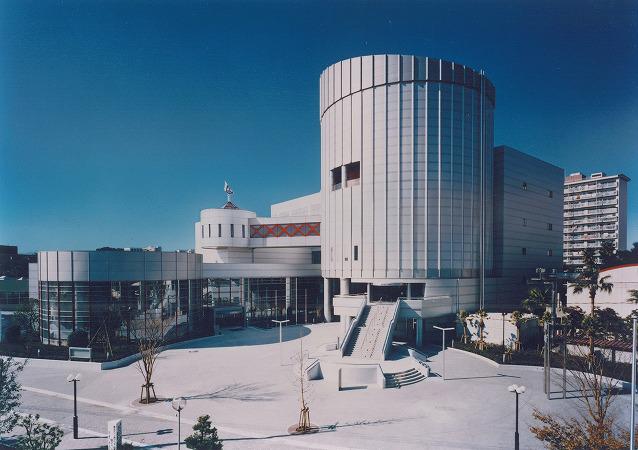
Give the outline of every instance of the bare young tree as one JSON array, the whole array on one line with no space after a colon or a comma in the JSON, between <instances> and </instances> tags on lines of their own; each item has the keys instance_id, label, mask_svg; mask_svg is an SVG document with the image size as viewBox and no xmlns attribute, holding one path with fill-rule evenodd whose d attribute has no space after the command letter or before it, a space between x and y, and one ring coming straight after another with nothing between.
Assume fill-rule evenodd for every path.
<instances>
[{"instance_id":1,"label":"bare young tree","mask_svg":"<svg viewBox=\"0 0 638 450\"><path fill-rule=\"evenodd\" d=\"M573 381L573 387L579 394L580 405L577 416L567 418L543 413L536 409L533 414L540 424L530 427L530 431L549 449L556 450L606 449L611 450L628 448L628 432L615 423L615 413L612 407L615 401L619 386L619 382L615 377L615 365L605 358L605 351L592 360L586 350L578 350L570 358L571 366L570 377Z\"/></svg>"},{"instance_id":2,"label":"bare young tree","mask_svg":"<svg viewBox=\"0 0 638 450\"><path fill-rule=\"evenodd\" d=\"M303 349L303 338L301 338L299 352L295 354L294 361L294 383L298 391L300 406L299 420L295 431L301 433L309 432L312 428L310 421L309 403L310 391L310 384L306 374L306 369L308 361L308 356Z\"/></svg>"},{"instance_id":3,"label":"bare young tree","mask_svg":"<svg viewBox=\"0 0 638 450\"><path fill-rule=\"evenodd\" d=\"M146 317L147 318L137 319L132 329L134 339L137 343L140 358L137 362L137 367L144 380L144 384L141 386L140 403L144 403L148 404L157 400L152 379L158 356L159 356L163 342L162 324L161 319Z\"/></svg>"}]
</instances>

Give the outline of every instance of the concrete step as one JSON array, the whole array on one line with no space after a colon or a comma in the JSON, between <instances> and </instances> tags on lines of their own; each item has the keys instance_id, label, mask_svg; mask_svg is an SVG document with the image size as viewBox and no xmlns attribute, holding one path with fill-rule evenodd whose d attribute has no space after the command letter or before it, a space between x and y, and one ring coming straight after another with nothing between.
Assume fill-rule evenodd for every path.
<instances>
[{"instance_id":1,"label":"concrete step","mask_svg":"<svg viewBox=\"0 0 638 450\"><path fill-rule=\"evenodd\" d=\"M405 371L394 373L385 374L386 380L386 388L398 388L409 385L417 383L421 381L426 378L419 372L415 369L410 369Z\"/></svg>"}]
</instances>

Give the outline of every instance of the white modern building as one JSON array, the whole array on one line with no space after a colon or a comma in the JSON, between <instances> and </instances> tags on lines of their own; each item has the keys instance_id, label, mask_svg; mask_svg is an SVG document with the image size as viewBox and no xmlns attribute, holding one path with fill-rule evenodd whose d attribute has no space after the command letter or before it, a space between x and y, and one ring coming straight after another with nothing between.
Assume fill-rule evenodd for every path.
<instances>
[{"instance_id":1,"label":"white modern building","mask_svg":"<svg viewBox=\"0 0 638 450\"><path fill-rule=\"evenodd\" d=\"M29 290L31 298L38 299L41 339L43 343L54 345L65 345L72 332L81 330L86 331L90 339L101 333L117 341L128 342L152 320L161 326L162 337L168 341L190 338L210 334L213 329L212 310L206 310L203 306L203 295L202 256L192 253L178 252L106 250L102 251L42 251L37 253L37 263L30 264Z\"/></svg>"},{"instance_id":2,"label":"white modern building","mask_svg":"<svg viewBox=\"0 0 638 450\"><path fill-rule=\"evenodd\" d=\"M496 167L493 136L494 87L484 73L457 63L434 58L405 55L372 55L341 61L325 69L320 78L320 105L322 172L322 265L326 319L330 321L330 310L341 317L346 334L361 312L386 323L399 323L398 328L415 336L418 345L424 333L423 319L452 315L460 309L473 310L486 306L519 303L526 288L525 277L533 274L536 267L560 268L562 201L550 194L561 190L563 170L512 149L500 149ZM403 299L401 308L384 312L357 308L362 295L367 303ZM519 215L537 209L536 215L529 214L529 228ZM389 322L381 315L394 314Z\"/></svg>"},{"instance_id":3,"label":"white modern building","mask_svg":"<svg viewBox=\"0 0 638 450\"><path fill-rule=\"evenodd\" d=\"M627 183L630 179L622 174L608 176L602 172L595 173L588 177L578 172L571 174L565 178L564 189L564 236L563 253L565 265L575 267L582 265L582 250L586 248L599 249L604 241L608 240L613 242L616 249L625 251L627 244Z\"/></svg>"},{"instance_id":4,"label":"white modern building","mask_svg":"<svg viewBox=\"0 0 638 450\"><path fill-rule=\"evenodd\" d=\"M385 357L394 336L420 346L435 323L448 320L461 309L507 310L519 305L527 289L526 279L539 267L560 269L562 258L562 198L558 197L565 176L562 169L508 147L493 148L495 89L484 73L460 64L434 58L404 55L371 55L339 61L323 71L320 78L321 192L272 205L269 217L258 217L255 212L242 209L232 202L232 189L226 184L227 202L219 208L202 209L194 226L195 247L203 306L213 307L216 323L235 326L244 324L269 325L273 319L302 323L341 320L340 348L342 355L376 359ZM77 270L73 265L61 275L59 259L75 261L75 252L40 252L39 298L55 310L41 309L52 339L62 340L67 331L61 325L66 284L59 284ZM149 298L142 287L157 280L174 280L180 286L187 281L177 278L166 279L160 272L139 278L142 297ZM87 281L130 281L103 271ZM163 252L139 252L138 257L164 260ZM87 259L104 257L91 251ZM77 256L83 266L87 257ZM97 269L89 261L90 273ZM88 280L71 278L74 283Z\"/></svg>"},{"instance_id":5,"label":"white modern building","mask_svg":"<svg viewBox=\"0 0 638 450\"><path fill-rule=\"evenodd\" d=\"M257 217L255 212L241 209L232 202L231 195L222 207L205 209L200 212L200 220L195 223L195 236L196 252L203 255L203 276L208 281L205 289L206 301L216 307L218 319L222 322L225 314L246 314L249 323L269 324L271 319L282 320L288 319L295 323L323 322L322 286L320 266L321 254L321 206L319 193L272 205L270 217Z\"/></svg>"}]
</instances>

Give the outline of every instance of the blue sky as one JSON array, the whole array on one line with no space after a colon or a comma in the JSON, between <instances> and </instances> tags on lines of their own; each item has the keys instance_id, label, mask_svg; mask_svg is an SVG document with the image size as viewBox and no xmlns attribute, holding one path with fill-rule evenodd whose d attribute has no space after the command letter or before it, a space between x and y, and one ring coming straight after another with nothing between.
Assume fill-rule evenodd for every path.
<instances>
[{"instance_id":1,"label":"blue sky","mask_svg":"<svg viewBox=\"0 0 638 450\"><path fill-rule=\"evenodd\" d=\"M629 242L638 241L638 7L636 2L552 1L320 2L88 1L4 1L0 3L0 243L19 245L22 251L53 249L90 249L102 246L162 245L166 249L195 247L193 225L200 209L219 206L224 202L223 183L226 178L234 188L238 205L266 215L270 204L319 190L320 139L318 111L318 77L323 68L343 58L374 53L403 53L444 58L485 70L496 87L495 144L507 144L572 171L623 173L634 179L629 185Z\"/></svg>"}]
</instances>

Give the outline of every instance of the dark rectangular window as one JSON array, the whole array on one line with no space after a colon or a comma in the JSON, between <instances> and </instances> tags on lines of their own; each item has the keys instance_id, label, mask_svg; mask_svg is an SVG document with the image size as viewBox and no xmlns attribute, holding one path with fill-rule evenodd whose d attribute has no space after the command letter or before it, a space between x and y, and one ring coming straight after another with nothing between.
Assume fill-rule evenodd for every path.
<instances>
[{"instance_id":1,"label":"dark rectangular window","mask_svg":"<svg viewBox=\"0 0 638 450\"><path fill-rule=\"evenodd\" d=\"M349 186L359 184L360 174L360 162L354 162L346 165L346 186Z\"/></svg>"},{"instance_id":2,"label":"dark rectangular window","mask_svg":"<svg viewBox=\"0 0 638 450\"><path fill-rule=\"evenodd\" d=\"M522 184L522 188L523 190L527 190L527 186L528 187L526 182L523 182Z\"/></svg>"},{"instance_id":3,"label":"dark rectangular window","mask_svg":"<svg viewBox=\"0 0 638 450\"><path fill-rule=\"evenodd\" d=\"M549 198L553 198L553 192L552 190L548 190L548 194Z\"/></svg>"},{"instance_id":4,"label":"dark rectangular window","mask_svg":"<svg viewBox=\"0 0 638 450\"><path fill-rule=\"evenodd\" d=\"M220 224L218 224L218 237L221 237L222 235L222 225Z\"/></svg>"},{"instance_id":5,"label":"dark rectangular window","mask_svg":"<svg viewBox=\"0 0 638 450\"><path fill-rule=\"evenodd\" d=\"M321 251L319 250L313 250L311 253L311 260L312 264L320 264L321 262Z\"/></svg>"},{"instance_id":6,"label":"dark rectangular window","mask_svg":"<svg viewBox=\"0 0 638 450\"><path fill-rule=\"evenodd\" d=\"M523 247L522 250L522 255L526 255L527 253L527 248Z\"/></svg>"},{"instance_id":7,"label":"dark rectangular window","mask_svg":"<svg viewBox=\"0 0 638 450\"><path fill-rule=\"evenodd\" d=\"M204 238L204 225L201 225L201 237Z\"/></svg>"},{"instance_id":8,"label":"dark rectangular window","mask_svg":"<svg viewBox=\"0 0 638 450\"><path fill-rule=\"evenodd\" d=\"M234 238L234 224L230 224L230 237L233 238Z\"/></svg>"},{"instance_id":9,"label":"dark rectangular window","mask_svg":"<svg viewBox=\"0 0 638 450\"><path fill-rule=\"evenodd\" d=\"M332 186L332 190L336 190L341 189L342 179L342 170L341 166L331 170Z\"/></svg>"},{"instance_id":10,"label":"dark rectangular window","mask_svg":"<svg viewBox=\"0 0 638 450\"><path fill-rule=\"evenodd\" d=\"M551 223L547 223L547 230L553 230L553 224Z\"/></svg>"},{"instance_id":11,"label":"dark rectangular window","mask_svg":"<svg viewBox=\"0 0 638 450\"><path fill-rule=\"evenodd\" d=\"M242 224L242 238L245 238L246 237L245 228L245 224Z\"/></svg>"},{"instance_id":12,"label":"dark rectangular window","mask_svg":"<svg viewBox=\"0 0 638 450\"><path fill-rule=\"evenodd\" d=\"M358 261L358 247L356 244L354 247L353 253L353 257L354 261Z\"/></svg>"},{"instance_id":13,"label":"dark rectangular window","mask_svg":"<svg viewBox=\"0 0 638 450\"><path fill-rule=\"evenodd\" d=\"M210 238L212 236L211 229L211 224L208 224L208 237Z\"/></svg>"},{"instance_id":14,"label":"dark rectangular window","mask_svg":"<svg viewBox=\"0 0 638 450\"><path fill-rule=\"evenodd\" d=\"M525 218L522 219L523 226L527 226L527 219Z\"/></svg>"},{"instance_id":15,"label":"dark rectangular window","mask_svg":"<svg viewBox=\"0 0 638 450\"><path fill-rule=\"evenodd\" d=\"M551 248L547 250L547 256L551 256L553 255L553 251Z\"/></svg>"}]
</instances>

